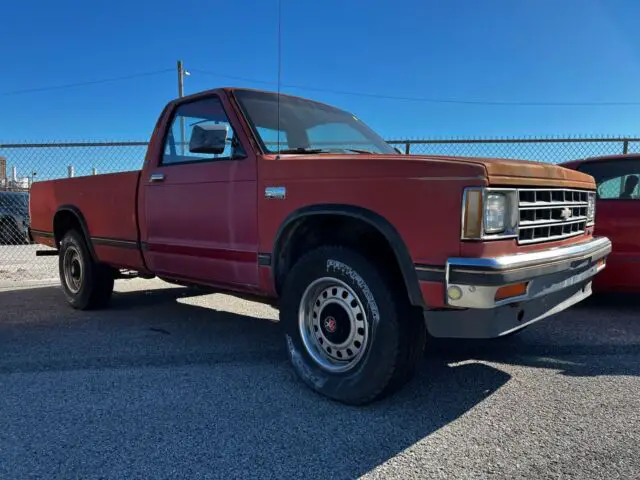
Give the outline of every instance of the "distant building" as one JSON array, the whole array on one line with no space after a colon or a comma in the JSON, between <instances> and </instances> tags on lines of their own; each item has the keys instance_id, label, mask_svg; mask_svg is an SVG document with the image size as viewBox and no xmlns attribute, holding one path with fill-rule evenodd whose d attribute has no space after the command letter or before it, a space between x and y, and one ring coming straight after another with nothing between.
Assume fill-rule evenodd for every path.
<instances>
[{"instance_id":1,"label":"distant building","mask_svg":"<svg viewBox=\"0 0 640 480\"><path fill-rule=\"evenodd\" d=\"M8 176L7 170L7 166L6 157L0 157L0 191L27 191L30 189L31 179L28 177L18 177L16 175L14 179L15 172Z\"/></svg>"}]
</instances>

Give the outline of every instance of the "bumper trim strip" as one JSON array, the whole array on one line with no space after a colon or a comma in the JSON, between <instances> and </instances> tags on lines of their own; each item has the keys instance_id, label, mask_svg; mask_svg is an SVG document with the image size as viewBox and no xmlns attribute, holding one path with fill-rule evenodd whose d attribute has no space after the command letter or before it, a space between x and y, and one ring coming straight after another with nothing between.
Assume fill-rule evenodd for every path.
<instances>
[{"instance_id":1,"label":"bumper trim strip","mask_svg":"<svg viewBox=\"0 0 640 480\"><path fill-rule=\"evenodd\" d=\"M611 251L611 241L605 237L600 237L582 243L533 252L489 258L450 258L447 263L447 269L462 269L467 271L476 270L486 273L493 271L501 272L540 266L561 262L571 263L572 261L585 259L594 255L607 256Z\"/></svg>"},{"instance_id":2,"label":"bumper trim strip","mask_svg":"<svg viewBox=\"0 0 640 480\"><path fill-rule=\"evenodd\" d=\"M425 265L421 264L414 264L419 281L440 282L444 282L446 278L445 271L446 271L444 266Z\"/></svg>"}]
</instances>

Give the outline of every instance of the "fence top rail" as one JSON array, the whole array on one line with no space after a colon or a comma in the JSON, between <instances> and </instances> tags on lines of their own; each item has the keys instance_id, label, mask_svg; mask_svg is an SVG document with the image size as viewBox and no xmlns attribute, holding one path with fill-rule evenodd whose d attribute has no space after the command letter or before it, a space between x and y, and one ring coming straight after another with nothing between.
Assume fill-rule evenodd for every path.
<instances>
[{"instance_id":1,"label":"fence top rail","mask_svg":"<svg viewBox=\"0 0 640 480\"><path fill-rule=\"evenodd\" d=\"M491 139L428 139L406 140L387 140L387 143L394 144L490 144L545 143L600 143L623 142L636 142L640 141L640 137L612 137L610 138L537 138L503 139L499 138Z\"/></svg>"},{"instance_id":2,"label":"fence top rail","mask_svg":"<svg viewBox=\"0 0 640 480\"><path fill-rule=\"evenodd\" d=\"M413 145L424 144L517 144L528 143L532 144L539 143L600 143L623 142L640 142L640 137L612 137L608 138L604 137L596 138L589 138L502 138L466 139L453 138L449 139L393 139L385 141L390 144L409 144ZM52 148L102 147L129 146L148 146L148 141L115 141L113 142L105 141L103 142L61 142L39 143L12 143L0 144L0 149Z\"/></svg>"},{"instance_id":3,"label":"fence top rail","mask_svg":"<svg viewBox=\"0 0 640 480\"><path fill-rule=\"evenodd\" d=\"M138 142L132 141L130 142L75 142L29 143L22 143L0 144L0 149L9 149L32 148L58 148L81 147L100 147L123 146L147 146L149 142Z\"/></svg>"}]
</instances>

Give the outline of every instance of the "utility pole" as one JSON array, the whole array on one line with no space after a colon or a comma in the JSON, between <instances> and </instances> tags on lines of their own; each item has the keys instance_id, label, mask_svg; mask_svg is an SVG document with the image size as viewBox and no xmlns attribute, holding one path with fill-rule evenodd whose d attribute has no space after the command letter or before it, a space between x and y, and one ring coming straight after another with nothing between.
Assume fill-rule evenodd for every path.
<instances>
[{"instance_id":1,"label":"utility pole","mask_svg":"<svg viewBox=\"0 0 640 480\"><path fill-rule=\"evenodd\" d=\"M184 74L185 74L182 61L178 59L177 63L178 83L178 95L181 99L184 95ZM184 117L180 117L181 136L180 140L182 156L185 152L186 133L185 128Z\"/></svg>"},{"instance_id":2,"label":"utility pole","mask_svg":"<svg viewBox=\"0 0 640 480\"><path fill-rule=\"evenodd\" d=\"M178 83L178 94L180 98L184 96L184 73L183 62L180 60L177 61Z\"/></svg>"}]
</instances>

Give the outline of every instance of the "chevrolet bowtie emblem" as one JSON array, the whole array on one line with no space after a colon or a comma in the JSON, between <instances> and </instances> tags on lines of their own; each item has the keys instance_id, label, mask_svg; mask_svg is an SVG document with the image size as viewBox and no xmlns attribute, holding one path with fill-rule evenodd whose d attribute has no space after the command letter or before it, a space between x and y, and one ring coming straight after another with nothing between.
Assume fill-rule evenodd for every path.
<instances>
[{"instance_id":1,"label":"chevrolet bowtie emblem","mask_svg":"<svg viewBox=\"0 0 640 480\"><path fill-rule=\"evenodd\" d=\"M561 218L566 221L572 217L572 210L568 207L564 207L566 208L563 208L560 214Z\"/></svg>"}]
</instances>

